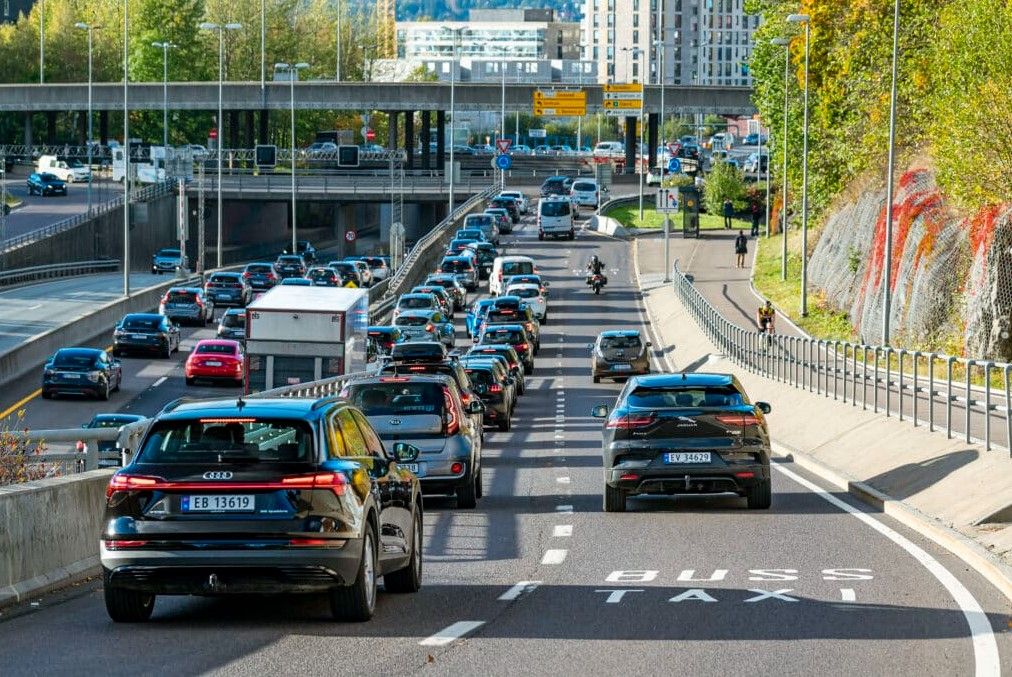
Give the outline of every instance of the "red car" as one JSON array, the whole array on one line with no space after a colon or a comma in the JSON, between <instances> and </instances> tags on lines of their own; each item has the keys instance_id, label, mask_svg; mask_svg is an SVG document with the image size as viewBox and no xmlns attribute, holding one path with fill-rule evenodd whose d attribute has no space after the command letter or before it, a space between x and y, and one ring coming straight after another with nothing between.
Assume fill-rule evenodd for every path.
<instances>
[{"instance_id":1,"label":"red car","mask_svg":"<svg viewBox=\"0 0 1012 677\"><path fill-rule=\"evenodd\" d=\"M185 366L185 377L187 385L193 385L197 379L222 380L232 381L237 385L244 385L244 358L240 343L234 340L216 339L200 340L187 359Z\"/></svg>"}]
</instances>

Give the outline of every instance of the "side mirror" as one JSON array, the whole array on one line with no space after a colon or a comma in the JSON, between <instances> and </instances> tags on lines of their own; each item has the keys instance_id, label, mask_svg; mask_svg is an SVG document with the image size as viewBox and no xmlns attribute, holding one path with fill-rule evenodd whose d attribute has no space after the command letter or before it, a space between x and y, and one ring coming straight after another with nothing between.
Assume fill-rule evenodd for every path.
<instances>
[{"instance_id":1,"label":"side mirror","mask_svg":"<svg viewBox=\"0 0 1012 677\"><path fill-rule=\"evenodd\" d=\"M473 399L469 404L467 410L469 414L479 414L485 412L486 408L483 402L477 399Z\"/></svg>"},{"instance_id":2,"label":"side mirror","mask_svg":"<svg viewBox=\"0 0 1012 677\"><path fill-rule=\"evenodd\" d=\"M409 463L417 460L421 450L410 444L403 442L398 442L394 444L393 450L394 458L398 463Z\"/></svg>"},{"instance_id":3,"label":"side mirror","mask_svg":"<svg viewBox=\"0 0 1012 677\"><path fill-rule=\"evenodd\" d=\"M771 405L765 402L757 402L756 407L764 414L771 414Z\"/></svg>"},{"instance_id":4,"label":"side mirror","mask_svg":"<svg viewBox=\"0 0 1012 677\"><path fill-rule=\"evenodd\" d=\"M588 343L587 345L587 349L591 351L594 349L594 343Z\"/></svg>"},{"instance_id":5,"label":"side mirror","mask_svg":"<svg viewBox=\"0 0 1012 677\"><path fill-rule=\"evenodd\" d=\"M592 417L599 418L607 418L609 413L608 405L604 404L600 404L593 407L591 413Z\"/></svg>"}]
</instances>

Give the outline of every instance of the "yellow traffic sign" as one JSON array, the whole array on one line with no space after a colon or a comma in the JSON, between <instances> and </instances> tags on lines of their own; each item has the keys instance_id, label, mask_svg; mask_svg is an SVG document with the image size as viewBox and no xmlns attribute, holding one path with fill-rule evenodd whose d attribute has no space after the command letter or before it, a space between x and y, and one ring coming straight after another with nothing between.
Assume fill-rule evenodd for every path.
<instances>
[{"instance_id":1,"label":"yellow traffic sign","mask_svg":"<svg viewBox=\"0 0 1012 677\"><path fill-rule=\"evenodd\" d=\"M534 99L535 103L552 101L552 102L574 104L580 103L585 105L586 99L586 92L582 90L577 90L573 91L567 90L549 90L547 91L539 90L534 91Z\"/></svg>"},{"instance_id":2,"label":"yellow traffic sign","mask_svg":"<svg viewBox=\"0 0 1012 677\"><path fill-rule=\"evenodd\" d=\"M551 103L546 103L542 104L535 104L533 108L534 115L541 116L555 116L560 117L577 116L582 117L586 115L586 106L574 105L558 105Z\"/></svg>"},{"instance_id":3,"label":"yellow traffic sign","mask_svg":"<svg viewBox=\"0 0 1012 677\"><path fill-rule=\"evenodd\" d=\"M605 84L603 91L607 93L610 92L643 92L643 85L640 83L619 83L617 84Z\"/></svg>"},{"instance_id":4,"label":"yellow traffic sign","mask_svg":"<svg viewBox=\"0 0 1012 677\"><path fill-rule=\"evenodd\" d=\"M642 106L642 99L630 99L628 100L606 100L602 102L602 106L607 110L610 109L640 109Z\"/></svg>"}]
</instances>

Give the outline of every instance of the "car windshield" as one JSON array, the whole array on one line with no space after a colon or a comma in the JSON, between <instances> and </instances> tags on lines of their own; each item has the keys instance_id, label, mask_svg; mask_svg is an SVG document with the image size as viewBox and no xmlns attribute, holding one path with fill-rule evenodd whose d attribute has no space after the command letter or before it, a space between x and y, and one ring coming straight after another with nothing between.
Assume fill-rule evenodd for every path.
<instances>
[{"instance_id":1,"label":"car windshield","mask_svg":"<svg viewBox=\"0 0 1012 677\"><path fill-rule=\"evenodd\" d=\"M744 404L742 394L730 386L711 386L703 387L696 386L692 387L637 388L630 393L627 398L628 405L637 408L694 407L725 407L738 406Z\"/></svg>"},{"instance_id":2,"label":"car windshield","mask_svg":"<svg viewBox=\"0 0 1012 677\"><path fill-rule=\"evenodd\" d=\"M539 290L534 288L528 288L524 289L515 289L507 291L508 294L517 296L521 298L534 298L539 296Z\"/></svg>"},{"instance_id":3,"label":"car windshield","mask_svg":"<svg viewBox=\"0 0 1012 677\"><path fill-rule=\"evenodd\" d=\"M385 415L442 415L445 401L442 386L436 383L404 382L398 377L396 381L388 382L351 384L342 391L341 396L360 409L366 416Z\"/></svg>"},{"instance_id":4,"label":"car windshield","mask_svg":"<svg viewBox=\"0 0 1012 677\"><path fill-rule=\"evenodd\" d=\"M132 331L157 331L161 328L162 317L157 317L150 318L142 317L126 317L123 323L123 328Z\"/></svg>"},{"instance_id":5,"label":"car windshield","mask_svg":"<svg viewBox=\"0 0 1012 677\"><path fill-rule=\"evenodd\" d=\"M405 315L400 315L395 321L396 326L404 326L411 327L428 325L430 319L425 316Z\"/></svg>"},{"instance_id":6,"label":"car windshield","mask_svg":"<svg viewBox=\"0 0 1012 677\"><path fill-rule=\"evenodd\" d=\"M162 249L157 252L156 256L162 257L177 258L180 256L180 250L176 249Z\"/></svg>"},{"instance_id":7,"label":"car windshield","mask_svg":"<svg viewBox=\"0 0 1012 677\"><path fill-rule=\"evenodd\" d=\"M196 300L196 293L188 291L170 291L168 294L168 302L178 302L191 303Z\"/></svg>"},{"instance_id":8,"label":"car windshield","mask_svg":"<svg viewBox=\"0 0 1012 677\"><path fill-rule=\"evenodd\" d=\"M547 201L541 203L541 212L542 216L551 217L558 217L565 216L570 214L570 205L568 202L559 200L560 201Z\"/></svg>"},{"instance_id":9,"label":"car windshield","mask_svg":"<svg viewBox=\"0 0 1012 677\"><path fill-rule=\"evenodd\" d=\"M639 336L606 336L601 339L601 349L619 349L640 348L642 345Z\"/></svg>"},{"instance_id":10,"label":"car windshield","mask_svg":"<svg viewBox=\"0 0 1012 677\"><path fill-rule=\"evenodd\" d=\"M162 420L155 423L138 456L137 463L178 464L198 464L229 463L229 456L239 456L244 462L251 458L264 462L305 462L313 459L313 435L309 423L302 420L257 418L244 416L216 417L210 418L171 420Z\"/></svg>"},{"instance_id":11,"label":"car windshield","mask_svg":"<svg viewBox=\"0 0 1012 677\"><path fill-rule=\"evenodd\" d=\"M234 355L236 351L236 347L228 344L199 344L195 350L195 354L211 354Z\"/></svg>"},{"instance_id":12,"label":"car windshield","mask_svg":"<svg viewBox=\"0 0 1012 677\"><path fill-rule=\"evenodd\" d=\"M573 190L577 191L586 192L596 192L597 188L596 184L585 182L578 182L573 185Z\"/></svg>"},{"instance_id":13,"label":"car windshield","mask_svg":"<svg viewBox=\"0 0 1012 677\"><path fill-rule=\"evenodd\" d=\"M398 307L409 309L423 309L432 307L433 303L431 298L423 296L413 296L409 297L402 297L399 302Z\"/></svg>"},{"instance_id":14,"label":"car windshield","mask_svg":"<svg viewBox=\"0 0 1012 677\"><path fill-rule=\"evenodd\" d=\"M236 328L245 327L246 323L246 316L242 313L226 313L222 318L222 325L227 328Z\"/></svg>"},{"instance_id":15,"label":"car windshield","mask_svg":"<svg viewBox=\"0 0 1012 677\"><path fill-rule=\"evenodd\" d=\"M532 263L528 261L505 261L502 266L502 272L504 276L523 274L531 274L534 272Z\"/></svg>"},{"instance_id":16,"label":"car windshield","mask_svg":"<svg viewBox=\"0 0 1012 677\"><path fill-rule=\"evenodd\" d=\"M487 332L483 337L482 342L493 344L512 344L527 340L526 339L521 329L498 329L496 330ZM490 313L489 319L491 322L492 316Z\"/></svg>"},{"instance_id":17,"label":"car windshield","mask_svg":"<svg viewBox=\"0 0 1012 677\"><path fill-rule=\"evenodd\" d=\"M58 352L53 361L53 366L58 369L67 368L90 368L96 366L96 357L90 354Z\"/></svg>"}]
</instances>

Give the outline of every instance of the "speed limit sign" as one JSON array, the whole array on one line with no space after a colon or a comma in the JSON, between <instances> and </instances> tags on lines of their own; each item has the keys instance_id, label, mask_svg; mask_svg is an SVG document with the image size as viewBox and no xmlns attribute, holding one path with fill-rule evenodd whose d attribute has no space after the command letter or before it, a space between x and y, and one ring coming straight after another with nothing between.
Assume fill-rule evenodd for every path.
<instances>
[{"instance_id":1,"label":"speed limit sign","mask_svg":"<svg viewBox=\"0 0 1012 677\"><path fill-rule=\"evenodd\" d=\"M348 230L345 234L345 240L348 242L353 242L357 239L357 234L355 230Z\"/></svg>"}]
</instances>

